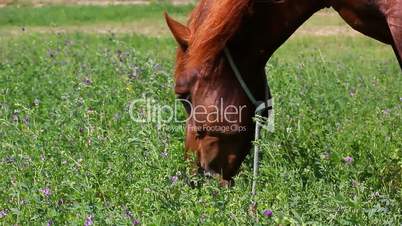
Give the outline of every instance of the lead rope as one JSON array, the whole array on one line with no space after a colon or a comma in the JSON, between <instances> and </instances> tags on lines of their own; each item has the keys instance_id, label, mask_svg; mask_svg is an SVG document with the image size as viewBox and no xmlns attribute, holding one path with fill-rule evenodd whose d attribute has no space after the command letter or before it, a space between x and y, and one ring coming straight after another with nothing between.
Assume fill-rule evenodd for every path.
<instances>
[{"instance_id":1,"label":"lead rope","mask_svg":"<svg viewBox=\"0 0 402 226\"><path fill-rule=\"evenodd\" d=\"M270 91L268 86L266 77L264 77L265 83L266 84L265 89L265 95L266 101L257 101L248 87L241 75L241 74L236 65L228 48L224 48L224 52L231 67L236 77L242 88L250 100L256 108L255 112L256 120L254 147L253 175L252 190L251 192L252 196L252 205L256 208L256 202L255 200L257 183L259 164L259 154L260 150L257 142L260 138L261 132L261 125L259 121L262 115L262 111L272 108L272 99L270 96Z\"/></svg>"}]
</instances>

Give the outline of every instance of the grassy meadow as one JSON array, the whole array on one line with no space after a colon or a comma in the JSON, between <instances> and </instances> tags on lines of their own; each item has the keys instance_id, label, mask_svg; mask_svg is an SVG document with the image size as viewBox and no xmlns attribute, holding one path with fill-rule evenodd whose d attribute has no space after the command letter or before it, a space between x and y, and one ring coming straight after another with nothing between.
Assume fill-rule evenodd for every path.
<instances>
[{"instance_id":1,"label":"grassy meadow","mask_svg":"<svg viewBox=\"0 0 402 226\"><path fill-rule=\"evenodd\" d=\"M185 18L192 6L151 5L144 6L78 6L10 7L0 8L0 225L253 225L401 225L402 218L402 78L399 66L390 47L349 31L337 16L330 12L321 13L312 19L274 55L267 66L271 88L275 98L275 134L264 133L260 144L263 152L258 189L258 223L249 212L251 180L251 155L243 165L234 187L228 189L220 188L216 180L190 175L188 163L183 160L183 125L175 123L157 125L153 123L139 124L130 119L129 106L131 101L145 96L153 98L161 104L174 105L172 72L176 45L163 24L162 14L165 9L181 19ZM188 187L188 181L197 181L201 186L194 188ZM272 217L263 216L264 209L273 211ZM338 35L328 31L343 30ZM320 29L320 33L309 32Z\"/></svg>"}]
</instances>

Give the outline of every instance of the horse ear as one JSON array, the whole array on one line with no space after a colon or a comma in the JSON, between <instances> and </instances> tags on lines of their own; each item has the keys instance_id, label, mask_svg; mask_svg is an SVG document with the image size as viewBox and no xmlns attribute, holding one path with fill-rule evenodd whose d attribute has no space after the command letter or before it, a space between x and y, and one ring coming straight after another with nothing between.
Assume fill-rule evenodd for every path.
<instances>
[{"instance_id":1,"label":"horse ear","mask_svg":"<svg viewBox=\"0 0 402 226\"><path fill-rule=\"evenodd\" d=\"M190 30L184 25L172 19L166 12L164 13L166 22L168 26L174 37L178 43L183 49L187 49L190 35Z\"/></svg>"}]
</instances>

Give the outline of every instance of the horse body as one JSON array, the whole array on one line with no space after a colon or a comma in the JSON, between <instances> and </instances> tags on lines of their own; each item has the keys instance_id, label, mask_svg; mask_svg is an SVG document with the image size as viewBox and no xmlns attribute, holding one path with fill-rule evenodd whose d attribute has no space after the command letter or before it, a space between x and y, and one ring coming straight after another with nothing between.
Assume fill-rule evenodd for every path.
<instances>
[{"instance_id":1,"label":"horse body","mask_svg":"<svg viewBox=\"0 0 402 226\"><path fill-rule=\"evenodd\" d=\"M235 76L223 53L223 48L228 48L245 82L257 100L265 100L265 86L262 82L265 76L265 64L276 50L308 19L315 13L323 8L332 6L351 26L362 33L381 41L392 45L397 55L402 69L402 11L401 0L287 0L283 1L229 0L202 0L192 14L188 26L182 25L167 16L167 23L179 45L176 61L175 79L176 83L175 91L180 97L184 97L191 102L193 108L199 106L230 106L245 107L240 114L232 116L232 120L225 119L221 121L208 117L212 110L208 108L203 114L192 115L187 123L186 136L185 142L187 151L194 151L197 156L198 165L205 170L221 174L223 181L229 181L237 172L241 164L251 148L255 126L252 119L255 108L247 97ZM218 126L232 126L236 128L245 127L244 131L210 131L202 128L212 128ZM221 109L218 115L223 115Z\"/></svg>"},{"instance_id":2,"label":"horse body","mask_svg":"<svg viewBox=\"0 0 402 226\"><path fill-rule=\"evenodd\" d=\"M378 4L373 4L373 1L367 0L358 0L354 1L334 1L333 7L340 15L351 27L360 32L366 35L374 38L384 43L391 44L392 40L387 24L387 22L382 9L385 8L384 3Z\"/></svg>"},{"instance_id":3,"label":"horse body","mask_svg":"<svg viewBox=\"0 0 402 226\"><path fill-rule=\"evenodd\" d=\"M402 53L402 0L331 0L331 5L350 26L356 30L364 34L380 41L384 43L392 45L394 49L401 67L402 69L402 59L401 61Z\"/></svg>"}]
</instances>

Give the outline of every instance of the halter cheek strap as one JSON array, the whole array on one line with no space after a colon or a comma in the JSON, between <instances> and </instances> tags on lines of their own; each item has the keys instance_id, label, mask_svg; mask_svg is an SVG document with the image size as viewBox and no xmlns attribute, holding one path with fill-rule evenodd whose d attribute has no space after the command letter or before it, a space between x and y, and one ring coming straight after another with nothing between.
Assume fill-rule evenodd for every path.
<instances>
[{"instance_id":1,"label":"halter cheek strap","mask_svg":"<svg viewBox=\"0 0 402 226\"><path fill-rule=\"evenodd\" d=\"M235 63L231 54L227 46L224 50L225 55L234 73L236 78L240 84L243 90L255 107L255 117L262 116L263 111L268 109L268 110L272 109L273 104L272 102L272 98L270 98L269 89L267 81L264 75L265 91L265 101L257 101L256 99L245 82L238 68ZM256 193L256 186L258 173L259 163L259 153L260 151L258 146L255 142L254 146L254 150L253 173L252 196L254 200ZM261 125L257 120L255 131L255 141L259 140L260 138Z\"/></svg>"}]
</instances>

